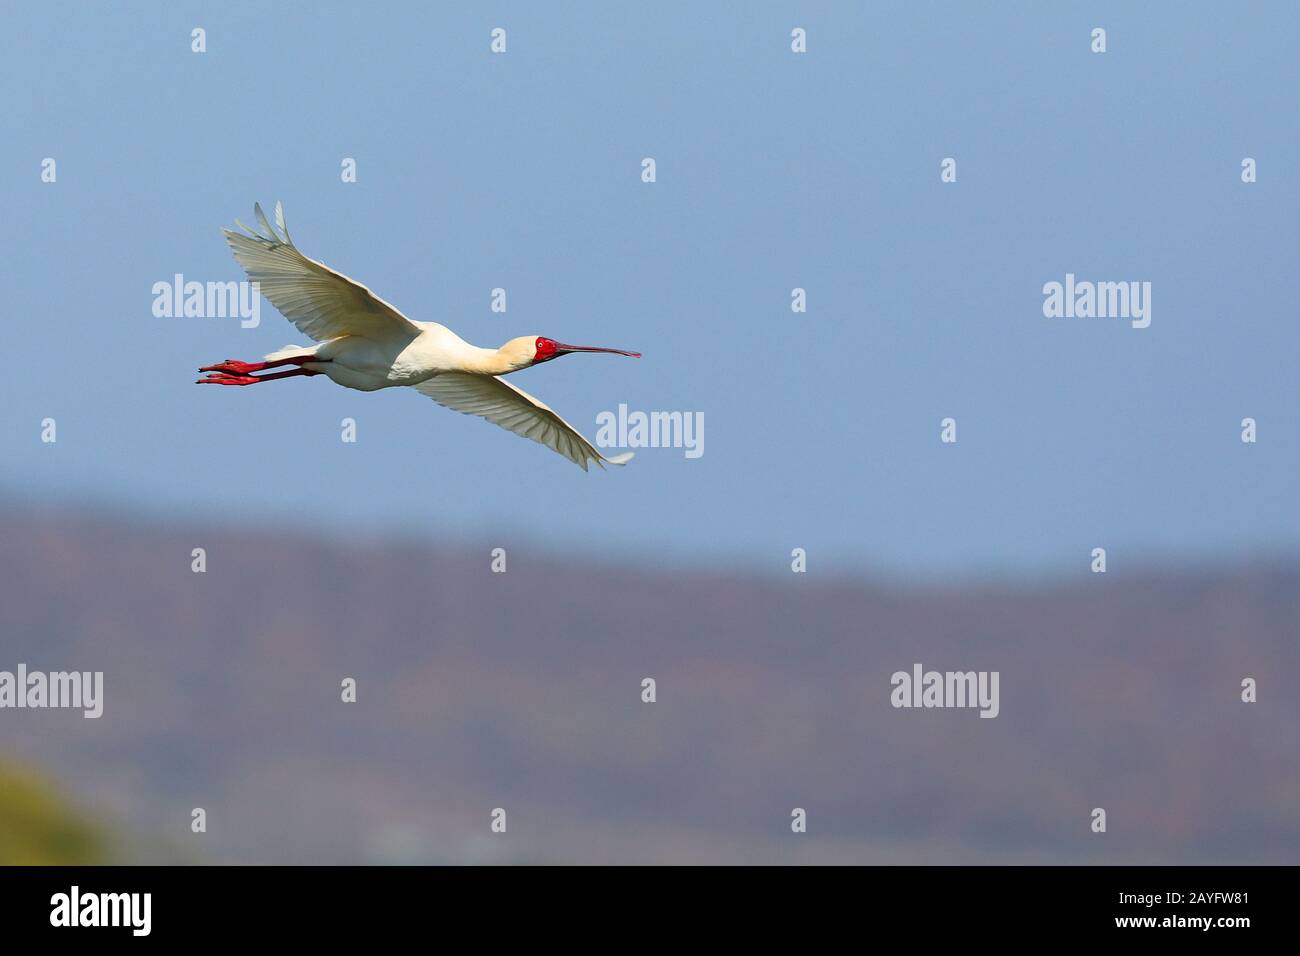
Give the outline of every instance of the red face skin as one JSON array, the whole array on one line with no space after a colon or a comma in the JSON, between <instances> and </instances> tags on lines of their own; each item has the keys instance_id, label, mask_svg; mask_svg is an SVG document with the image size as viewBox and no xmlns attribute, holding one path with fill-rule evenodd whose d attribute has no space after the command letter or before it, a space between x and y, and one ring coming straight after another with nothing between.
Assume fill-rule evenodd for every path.
<instances>
[{"instance_id":1,"label":"red face skin","mask_svg":"<svg viewBox=\"0 0 1300 956\"><path fill-rule=\"evenodd\" d=\"M538 337L535 344L536 350L534 361L535 364L547 361L556 357L559 353L559 344L551 339L543 337Z\"/></svg>"},{"instance_id":2,"label":"red face skin","mask_svg":"<svg viewBox=\"0 0 1300 956\"><path fill-rule=\"evenodd\" d=\"M535 344L536 351L533 364L538 364L555 358L561 355L576 352L602 352L640 358L640 353L608 348L567 345L545 337L537 337Z\"/></svg>"}]
</instances>

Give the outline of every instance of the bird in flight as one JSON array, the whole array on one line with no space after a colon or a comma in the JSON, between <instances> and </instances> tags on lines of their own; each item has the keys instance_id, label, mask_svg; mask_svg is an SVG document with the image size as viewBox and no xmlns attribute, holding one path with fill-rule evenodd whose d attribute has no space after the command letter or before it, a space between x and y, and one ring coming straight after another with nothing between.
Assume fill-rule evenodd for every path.
<instances>
[{"instance_id":1,"label":"bird in flight","mask_svg":"<svg viewBox=\"0 0 1300 956\"><path fill-rule=\"evenodd\" d=\"M312 346L288 346L254 363L231 360L199 369L210 374L197 383L241 386L298 376L326 375L339 385L363 391L408 385L450 409L482 418L550 448L587 470L589 463L622 465L634 456L630 453L607 457L544 403L504 380L501 376L578 351L641 357L639 353L610 348L568 345L542 336L516 337L494 350L470 345L442 324L410 320L363 285L302 254L289 237L280 202L275 206L276 233L257 203L253 209L265 236L236 221L245 234L223 229L234 256L267 299L304 334L318 343ZM286 366L291 369L262 375L252 374Z\"/></svg>"}]
</instances>

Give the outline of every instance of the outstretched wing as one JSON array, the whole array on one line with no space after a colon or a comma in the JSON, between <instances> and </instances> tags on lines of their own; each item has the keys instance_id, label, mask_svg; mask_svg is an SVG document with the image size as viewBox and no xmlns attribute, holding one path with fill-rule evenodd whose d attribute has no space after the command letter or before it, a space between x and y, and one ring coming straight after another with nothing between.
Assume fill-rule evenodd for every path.
<instances>
[{"instance_id":1,"label":"outstretched wing","mask_svg":"<svg viewBox=\"0 0 1300 956\"><path fill-rule=\"evenodd\" d=\"M586 471L591 460L602 466L606 463L622 465L634 456L630 452L611 457L604 456L574 428L543 403L499 377L461 372L444 372L414 386L417 390L452 410L481 417L519 435L540 443L573 461Z\"/></svg>"},{"instance_id":2,"label":"outstretched wing","mask_svg":"<svg viewBox=\"0 0 1300 956\"><path fill-rule=\"evenodd\" d=\"M258 282L262 294L303 333L320 342L346 335L354 335L378 341L390 341L398 337L410 339L422 331L394 307L375 295L366 287L302 254L291 241L285 223L281 204L276 202L276 223L284 237L272 228L258 203L254 208L257 220L268 235L264 236L236 221L249 235L223 229L234 256L252 280Z\"/></svg>"}]
</instances>

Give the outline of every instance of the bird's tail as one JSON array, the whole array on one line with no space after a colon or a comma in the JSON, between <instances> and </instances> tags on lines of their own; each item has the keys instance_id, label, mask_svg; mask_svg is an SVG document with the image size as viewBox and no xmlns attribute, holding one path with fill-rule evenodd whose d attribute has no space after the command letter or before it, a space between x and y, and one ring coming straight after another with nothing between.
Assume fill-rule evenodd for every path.
<instances>
[{"instance_id":1,"label":"bird's tail","mask_svg":"<svg viewBox=\"0 0 1300 956\"><path fill-rule=\"evenodd\" d=\"M278 350L263 357L265 361L276 361L288 358L293 358L314 355L320 346L309 346L287 345Z\"/></svg>"}]
</instances>

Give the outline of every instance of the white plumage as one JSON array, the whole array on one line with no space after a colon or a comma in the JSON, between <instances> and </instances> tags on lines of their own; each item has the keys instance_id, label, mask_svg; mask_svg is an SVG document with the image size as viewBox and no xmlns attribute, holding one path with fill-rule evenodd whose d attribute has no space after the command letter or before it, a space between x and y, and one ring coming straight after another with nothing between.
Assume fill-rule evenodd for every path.
<instances>
[{"instance_id":1,"label":"white plumage","mask_svg":"<svg viewBox=\"0 0 1300 956\"><path fill-rule=\"evenodd\" d=\"M318 343L313 346L287 346L255 364L232 360L199 369L210 373L200 384L248 385L291 376L324 374L342 386L365 391L409 385L450 409L482 418L554 450L587 470L589 462L621 465L634 456L630 453L607 457L545 404L499 377L574 352L604 352L639 357L639 353L614 349L566 345L541 336L518 337L493 350L473 346L439 323L412 321L363 285L302 254L289 237L280 203L276 204L274 229L258 204L254 213L265 235L236 222L247 234L224 230L233 255L268 300L303 333ZM293 370L258 376L251 373L291 365Z\"/></svg>"}]
</instances>

